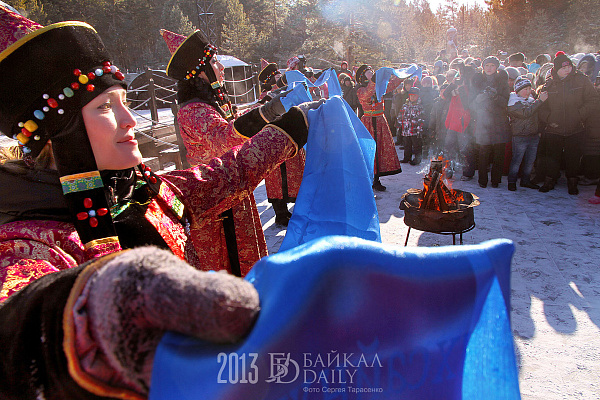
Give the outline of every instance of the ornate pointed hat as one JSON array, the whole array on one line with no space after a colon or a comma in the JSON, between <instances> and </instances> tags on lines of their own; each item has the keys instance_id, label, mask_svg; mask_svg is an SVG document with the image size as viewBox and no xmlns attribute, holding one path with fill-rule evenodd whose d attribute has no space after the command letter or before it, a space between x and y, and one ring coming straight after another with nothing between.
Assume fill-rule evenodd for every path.
<instances>
[{"instance_id":1,"label":"ornate pointed hat","mask_svg":"<svg viewBox=\"0 0 600 400\"><path fill-rule=\"evenodd\" d=\"M261 70L262 71L269 63L268 61L262 58L260 59L261 67L260 66Z\"/></svg>"},{"instance_id":2,"label":"ornate pointed hat","mask_svg":"<svg viewBox=\"0 0 600 400\"><path fill-rule=\"evenodd\" d=\"M186 39L187 37L161 28L160 33L167 45L172 56Z\"/></svg>"},{"instance_id":3,"label":"ornate pointed hat","mask_svg":"<svg viewBox=\"0 0 600 400\"><path fill-rule=\"evenodd\" d=\"M8 8L7 8L0 4L0 51L5 49L26 35L43 27L41 25L28 19Z\"/></svg>"},{"instance_id":4,"label":"ornate pointed hat","mask_svg":"<svg viewBox=\"0 0 600 400\"><path fill-rule=\"evenodd\" d=\"M166 42L171 52L172 56L166 69L167 75L178 80L187 80L191 79L208 65L210 60L217 52L217 48L209 43L205 36L198 30L187 37L165 30L160 30L161 34Z\"/></svg>"},{"instance_id":5,"label":"ornate pointed hat","mask_svg":"<svg viewBox=\"0 0 600 400\"><path fill-rule=\"evenodd\" d=\"M276 63L269 63L267 62L263 67L262 62L267 60L261 60L261 64L262 68L260 73L259 74L258 78L260 83L264 84L268 83L270 79L276 75L278 71L278 67Z\"/></svg>"},{"instance_id":6,"label":"ornate pointed hat","mask_svg":"<svg viewBox=\"0 0 600 400\"><path fill-rule=\"evenodd\" d=\"M64 195L80 237L84 244L103 242L118 243L104 192L103 184L87 134L81 110L85 105L105 90L115 85L125 86L123 73L111 63L111 59L97 33L90 25L75 21L62 22L43 27L5 8L0 6L0 31L3 35L0 45L0 131L7 136L17 139L26 156L36 158L50 139Z\"/></svg>"}]
</instances>

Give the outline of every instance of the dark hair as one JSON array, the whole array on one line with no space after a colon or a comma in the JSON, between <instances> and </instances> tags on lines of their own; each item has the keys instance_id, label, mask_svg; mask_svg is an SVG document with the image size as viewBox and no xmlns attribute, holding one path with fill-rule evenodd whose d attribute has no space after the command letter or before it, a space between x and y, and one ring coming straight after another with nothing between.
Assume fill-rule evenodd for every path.
<instances>
[{"instance_id":1,"label":"dark hair","mask_svg":"<svg viewBox=\"0 0 600 400\"><path fill-rule=\"evenodd\" d=\"M178 104L180 105L193 99L198 99L201 101L211 105L217 109L221 113L222 113L217 100L217 96L212 89L209 83L200 78L196 78L186 81L178 81L177 86L178 90L177 95Z\"/></svg>"}]
</instances>

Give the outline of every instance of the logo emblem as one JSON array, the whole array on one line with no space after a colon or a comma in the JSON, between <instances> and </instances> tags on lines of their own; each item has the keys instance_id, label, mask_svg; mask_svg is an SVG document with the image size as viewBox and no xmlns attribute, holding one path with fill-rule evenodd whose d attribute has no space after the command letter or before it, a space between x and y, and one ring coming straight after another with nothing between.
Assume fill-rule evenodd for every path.
<instances>
[{"instance_id":1,"label":"logo emblem","mask_svg":"<svg viewBox=\"0 0 600 400\"><path fill-rule=\"evenodd\" d=\"M267 383L273 382L286 384L294 382L298 378L300 371L298 363L290 357L290 353L269 353L270 357L270 376L266 380ZM289 379L290 375L294 378Z\"/></svg>"}]
</instances>

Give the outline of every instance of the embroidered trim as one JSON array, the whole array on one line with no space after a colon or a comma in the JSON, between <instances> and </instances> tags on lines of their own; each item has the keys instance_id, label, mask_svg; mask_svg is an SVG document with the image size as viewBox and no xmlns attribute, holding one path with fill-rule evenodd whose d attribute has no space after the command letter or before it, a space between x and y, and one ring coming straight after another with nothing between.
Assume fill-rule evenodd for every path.
<instances>
[{"instance_id":1,"label":"embroidered trim","mask_svg":"<svg viewBox=\"0 0 600 400\"><path fill-rule=\"evenodd\" d=\"M384 111L382 110L366 110L368 111L364 111L364 115L371 116L379 116L384 114Z\"/></svg>"},{"instance_id":2,"label":"embroidered trim","mask_svg":"<svg viewBox=\"0 0 600 400\"><path fill-rule=\"evenodd\" d=\"M163 183L160 186L159 193L159 197L162 198L169 207L172 210L179 220L181 220L184 214L185 206L167 185Z\"/></svg>"},{"instance_id":3,"label":"embroidered trim","mask_svg":"<svg viewBox=\"0 0 600 400\"><path fill-rule=\"evenodd\" d=\"M60 178L61 183L63 191L63 194L67 194L72 193L90 190L103 187L104 186L99 171L92 171L90 172L82 173L64 176Z\"/></svg>"},{"instance_id":4,"label":"embroidered trim","mask_svg":"<svg viewBox=\"0 0 600 400\"><path fill-rule=\"evenodd\" d=\"M107 237L99 239L93 240L85 244L84 247L87 251L90 248L101 245L116 243L119 243L119 240L117 236L110 236L112 237Z\"/></svg>"}]
</instances>

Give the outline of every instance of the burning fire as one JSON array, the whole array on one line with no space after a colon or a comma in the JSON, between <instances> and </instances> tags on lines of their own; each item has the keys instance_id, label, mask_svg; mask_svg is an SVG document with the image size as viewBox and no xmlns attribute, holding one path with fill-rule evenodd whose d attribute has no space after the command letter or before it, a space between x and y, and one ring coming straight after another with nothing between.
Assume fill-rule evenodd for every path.
<instances>
[{"instance_id":1,"label":"burning fire","mask_svg":"<svg viewBox=\"0 0 600 400\"><path fill-rule=\"evenodd\" d=\"M446 170L449 166L449 160L444 160L441 156L431 161L429 173L424 178L424 189L421 193L421 198L419 204L419 208L431 210L445 211L456 210L460 208L460 205L464 205L465 200L462 191L455 190L449 187L444 183Z\"/></svg>"}]
</instances>

